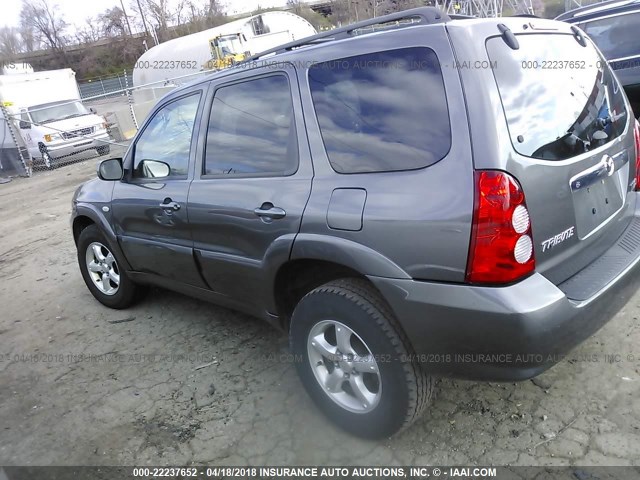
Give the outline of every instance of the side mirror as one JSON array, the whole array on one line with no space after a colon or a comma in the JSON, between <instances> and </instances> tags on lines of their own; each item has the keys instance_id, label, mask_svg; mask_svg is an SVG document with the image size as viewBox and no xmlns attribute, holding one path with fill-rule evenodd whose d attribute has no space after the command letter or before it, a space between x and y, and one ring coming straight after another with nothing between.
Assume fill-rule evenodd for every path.
<instances>
[{"instance_id":1,"label":"side mirror","mask_svg":"<svg viewBox=\"0 0 640 480\"><path fill-rule=\"evenodd\" d=\"M138 168L143 178L161 178L170 176L171 168L167 163L159 161L151 160L142 160L139 165Z\"/></svg>"},{"instance_id":2,"label":"side mirror","mask_svg":"<svg viewBox=\"0 0 640 480\"><path fill-rule=\"evenodd\" d=\"M123 173L122 159L118 158L113 158L102 161L99 165L97 174L101 180L110 181L117 181L122 179Z\"/></svg>"},{"instance_id":3,"label":"side mirror","mask_svg":"<svg viewBox=\"0 0 640 480\"><path fill-rule=\"evenodd\" d=\"M94 107L90 107L89 110L92 114L96 114L97 112L95 108Z\"/></svg>"},{"instance_id":4,"label":"side mirror","mask_svg":"<svg viewBox=\"0 0 640 480\"><path fill-rule=\"evenodd\" d=\"M20 121L19 124L19 128L22 129L31 129L31 125L29 122L25 121Z\"/></svg>"}]
</instances>

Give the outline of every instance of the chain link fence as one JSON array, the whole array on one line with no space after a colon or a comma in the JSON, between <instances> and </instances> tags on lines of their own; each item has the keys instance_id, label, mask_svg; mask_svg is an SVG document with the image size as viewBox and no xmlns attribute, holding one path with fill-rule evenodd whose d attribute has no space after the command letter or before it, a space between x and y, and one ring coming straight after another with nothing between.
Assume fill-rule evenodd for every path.
<instances>
[{"instance_id":1,"label":"chain link fence","mask_svg":"<svg viewBox=\"0 0 640 480\"><path fill-rule=\"evenodd\" d=\"M166 81L133 87L131 74L126 71L121 75L80 84L81 99L36 109L29 109L29 115L13 112L0 103L0 179L18 176L29 176L81 161L106 159L112 157L123 157L132 138L158 100L165 94L180 85L208 73L203 71ZM64 115L65 107L73 114ZM52 107L58 109L55 113L51 111Z\"/></svg>"},{"instance_id":2,"label":"chain link fence","mask_svg":"<svg viewBox=\"0 0 640 480\"><path fill-rule=\"evenodd\" d=\"M92 98L99 96L104 99L108 99L123 96L125 89L129 86L133 85L132 77L131 73L125 72L119 75L97 77L85 80L78 83L81 99Z\"/></svg>"}]
</instances>

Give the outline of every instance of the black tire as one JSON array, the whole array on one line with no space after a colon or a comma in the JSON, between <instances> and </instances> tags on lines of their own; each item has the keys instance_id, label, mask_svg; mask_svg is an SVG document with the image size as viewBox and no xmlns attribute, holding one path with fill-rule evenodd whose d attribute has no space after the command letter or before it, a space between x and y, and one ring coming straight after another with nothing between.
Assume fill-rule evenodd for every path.
<instances>
[{"instance_id":1,"label":"black tire","mask_svg":"<svg viewBox=\"0 0 640 480\"><path fill-rule=\"evenodd\" d=\"M116 293L109 295L102 292L96 285L92 279L86 260L87 249L94 243L99 243L105 246L110 252L114 251L112 247L100 229L95 225L91 225L83 229L79 236L77 243L77 254L79 267L86 285L91 293L99 302L108 307L115 309L123 309L130 306L140 299L146 288L135 284L134 284L123 269L117 268L120 280ZM117 257L115 259L115 265L121 265Z\"/></svg>"},{"instance_id":2,"label":"black tire","mask_svg":"<svg viewBox=\"0 0 640 480\"><path fill-rule=\"evenodd\" d=\"M323 412L338 425L353 434L367 438L379 438L388 437L410 425L423 411L429 402L433 391L433 379L423 371L415 361L411 345L396 320L390 308L377 292L367 281L359 279L341 279L324 284L305 295L295 308L290 326L290 345L296 359L296 367L302 382L310 396ZM336 320L346 326L359 337L356 342L362 341L377 361L379 374L380 390L378 402L373 410L357 413L349 410L340 405L327 394L312 370L307 346L310 332L317 325L328 319Z\"/></svg>"},{"instance_id":3,"label":"black tire","mask_svg":"<svg viewBox=\"0 0 640 480\"><path fill-rule=\"evenodd\" d=\"M96 148L97 154L100 156L106 155L110 153L110 145L104 145L106 146L101 146Z\"/></svg>"}]
</instances>

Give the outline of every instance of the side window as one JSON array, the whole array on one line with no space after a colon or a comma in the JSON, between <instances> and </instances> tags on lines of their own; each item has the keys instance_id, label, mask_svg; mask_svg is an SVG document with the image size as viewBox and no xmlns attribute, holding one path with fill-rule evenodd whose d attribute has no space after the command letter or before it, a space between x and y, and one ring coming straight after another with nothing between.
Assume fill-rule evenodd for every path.
<instances>
[{"instance_id":1,"label":"side window","mask_svg":"<svg viewBox=\"0 0 640 480\"><path fill-rule=\"evenodd\" d=\"M418 169L434 164L447 154L451 145L450 121L440 65L434 51L428 48L415 47L345 58L313 65L309 70L309 81L314 105L326 151L333 169L339 173L364 173Z\"/></svg>"},{"instance_id":2,"label":"side window","mask_svg":"<svg viewBox=\"0 0 640 480\"><path fill-rule=\"evenodd\" d=\"M291 95L287 77L283 75L272 75L220 88L216 91L212 105L207 134L204 175L282 176L293 174L297 170L298 160L298 150Z\"/></svg>"},{"instance_id":3,"label":"side window","mask_svg":"<svg viewBox=\"0 0 640 480\"><path fill-rule=\"evenodd\" d=\"M603 19L590 21L579 25L591 37L607 60L612 60L632 56L640 56L640 46L637 39L637 33L640 28L640 11Z\"/></svg>"},{"instance_id":4,"label":"side window","mask_svg":"<svg viewBox=\"0 0 640 480\"><path fill-rule=\"evenodd\" d=\"M187 176L188 172L191 144L196 115L201 95L197 93L174 101L166 105L156 112L152 119L136 142L134 153L134 163L133 178L153 178L159 176L159 172L165 173L162 168L157 168L158 164L153 162L164 162L170 167L169 178L183 178Z\"/></svg>"}]
</instances>

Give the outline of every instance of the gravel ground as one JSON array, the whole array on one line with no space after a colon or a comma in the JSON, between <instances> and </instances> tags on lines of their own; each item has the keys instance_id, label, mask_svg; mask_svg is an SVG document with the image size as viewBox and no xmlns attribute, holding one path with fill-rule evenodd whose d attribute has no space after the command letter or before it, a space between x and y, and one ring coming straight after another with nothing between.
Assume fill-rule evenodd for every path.
<instances>
[{"instance_id":1,"label":"gravel ground","mask_svg":"<svg viewBox=\"0 0 640 480\"><path fill-rule=\"evenodd\" d=\"M68 221L71 195L78 184L94 176L96 159L0 185L0 465L33 465L232 464L447 465L451 464L538 465L640 465L640 296L636 295L624 310L566 360L533 381L514 384L479 383L441 380L431 409L409 429L388 440L376 442L359 440L340 431L322 417L304 392L287 353L286 338L266 325L247 316L169 292L153 289L145 301L127 311L112 311L95 302L80 277Z\"/></svg>"}]
</instances>

